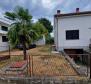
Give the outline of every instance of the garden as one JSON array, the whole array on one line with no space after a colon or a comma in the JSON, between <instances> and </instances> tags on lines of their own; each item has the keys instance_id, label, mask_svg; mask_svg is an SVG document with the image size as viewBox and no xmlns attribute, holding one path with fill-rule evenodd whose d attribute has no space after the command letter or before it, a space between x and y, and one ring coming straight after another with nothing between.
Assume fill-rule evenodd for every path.
<instances>
[{"instance_id":1,"label":"garden","mask_svg":"<svg viewBox=\"0 0 91 84\"><path fill-rule=\"evenodd\" d=\"M41 77L45 76L52 77L60 77L58 78L62 77L64 78L69 76L78 77L80 76L77 73L69 63L62 55L53 53L50 52L50 45L45 45L47 46L39 46L33 49L27 50L28 54L29 52L30 58L30 63L28 59L28 70L27 71L27 67L26 63L27 64L25 61L24 63L23 56L23 51L19 50L15 50L17 52L16 55L12 55L12 54L14 51L14 50L10 52L12 53L11 54L10 59L5 60L0 62L0 72L1 76L19 76L17 77L25 76L23 77L28 76ZM17 72L19 73L14 73L16 72L12 71L12 68L16 68L22 67L25 63L26 67L26 70L25 68L23 73ZM7 66L11 67L11 68L9 71L7 67ZM3 52L5 53L1 53L1 54L5 54L8 52ZM6 70L7 73L5 73L5 68ZM18 70L19 69L15 70L18 71ZM20 54L22 55L19 55Z\"/></svg>"}]
</instances>

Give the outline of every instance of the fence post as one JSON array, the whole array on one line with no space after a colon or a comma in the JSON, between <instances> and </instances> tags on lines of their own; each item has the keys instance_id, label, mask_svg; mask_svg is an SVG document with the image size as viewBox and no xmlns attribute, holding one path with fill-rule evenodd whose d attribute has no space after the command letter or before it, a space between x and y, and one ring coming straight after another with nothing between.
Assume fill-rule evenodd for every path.
<instances>
[{"instance_id":1,"label":"fence post","mask_svg":"<svg viewBox=\"0 0 91 84\"><path fill-rule=\"evenodd\" d=\"M9 57L10 55L10 44L9 46Z\"/></svg>"},{"instance_id":2,"label":"fence post","mask_svg":"<svg viewBox=\"0 0 91 84\"><path fill-rule=\"evenodd\" d=\"M87 58L87 62L88 60L87 65L87 76L89 76L89 57L90 55L88 53Z\"/></svg>"},{"instance_id":3,"label":"fence post","mask_svg":"<svg viewBox=\"0 0 91 84\"><path fill-rule=\"evenodd\" d=\"M29 65L28 62L29 64L28 59L28 53L27 55L27 61L26 59L27 63L27 77L28 75L28 70L29 72L28 68L29 70L28 65Z\"/></svg>"},{"instance_id":4,"label":"fence post","mask_svg":"<svg viewBox=\"0 0 91 84\"><path fill-rule=\"evenodd\" d=\"M31 71L30 60L30 54L29 56L29 74L31 77Z\"/></svg>"},{"instance_id":5,"label":"fence post","mask_svg":"<svg viewBox=\"0 0 91 84\"><path fill-rule=\"evenodd\" d=\"M33 56L31 54L31 76L33 76Z\"/></svg>"}]
</instances>

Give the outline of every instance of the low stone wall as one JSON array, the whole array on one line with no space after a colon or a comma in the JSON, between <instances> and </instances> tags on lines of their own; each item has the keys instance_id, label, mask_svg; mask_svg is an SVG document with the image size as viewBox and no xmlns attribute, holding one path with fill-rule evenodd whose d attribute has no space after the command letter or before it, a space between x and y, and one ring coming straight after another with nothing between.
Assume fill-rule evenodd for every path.
<instances>
[{"instance_id":1,"label":"low stone wall","mask_svg":"<svg viewBox=\"0 0 91 84\"><path fill-rule=\"evenodd\" d=\"M3 78L5 79L0 79L0 84L8 84L6 83L11 84L91 84L91 81L87 80L72 80L74 79L68 80L70 79L64 80L59 80L55 78L48 78L50 77L42 78L44 77L40 78L41 77L37 78L32 78L34 77L26 78L28 77L24 78L17 78L13 77L11 78L5 78L7 79Z\"/></svg>"},{"instance_id":2,"label":"low stone wall","mask_svg":"<svg viewBox=\"0 0 91 84\"><path fill-rule=\"evenodd\" d=\"M1 56L0 57L0 61L4 61L5 60L10 59L10 55L3 55Z\"/></svg>"},{"instance_id":3,"label":"low stone wall","mask_svg":"<svg viewBox=\"0 0 91 84\"><path fill-rule=\"evenodd\" d=\"M69 60L69 62L74 69L79 75L83 76L87 76L87 74L83 69L82 71L83 68L77 65L71 57L70 59L70 55L69 57L63 50L61 53L65 58L68 62Z\"/></svg>"}]
</instances>

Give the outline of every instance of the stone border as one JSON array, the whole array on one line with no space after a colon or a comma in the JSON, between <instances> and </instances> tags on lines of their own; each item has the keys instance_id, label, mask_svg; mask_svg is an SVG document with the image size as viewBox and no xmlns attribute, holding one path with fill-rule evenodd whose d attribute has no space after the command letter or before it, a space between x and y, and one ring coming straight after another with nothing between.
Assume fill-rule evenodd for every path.
<instances>
[{"instance_id":1,"label":"stone border","mask_svg":"<svg viewBox=\"0 0 91 84\"><path fill-rule=\"evenodd\" d=\"M87 76L86 72L85 74L84 71L82 69L82 67L78 66L74 61L74 60L67 55L64 51L59 52L61 53L70 64L78 74L79 75L83 76Z\"/></svg>"},{"instance_id":2,"label":"stone border","mask_svg":"<svg viewBox=\"0 0 91 84\"><path fill-rule=\"evenodd\" d=\"M50 77L52 78L46 77L47 78L43 77L45 78L41 77L43 78L38 77L40 78L35 77L31 77L27 78L28 77L23 78L25 77L21 78L17 77L18 78L15 77L13 78L5 78L1 79L0 77L0 83L3 83L4 82L4 84L5 84L5 82L7 83L13 83L11 82L15 83L13 82L17 83L16 82L18 83L19 81L19 84L21 83L28 84L36 84L34 83L39 84L88 84L89 83L90 84L91 82L91 81L87 80L68 80L70 79L64 80L59 80L55 78Z\"/></svg>"}]
</instances>

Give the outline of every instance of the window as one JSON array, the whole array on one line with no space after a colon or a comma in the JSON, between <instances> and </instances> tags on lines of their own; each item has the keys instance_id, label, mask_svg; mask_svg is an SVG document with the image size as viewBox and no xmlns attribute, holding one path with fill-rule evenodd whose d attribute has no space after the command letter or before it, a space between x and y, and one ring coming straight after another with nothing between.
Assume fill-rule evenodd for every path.
<instances>
[{"instance_id":1,"label":"window","mask_svg":"<svg viewBox=\"0 0 91 84\"><path fill-rule=\"evenodd\" d=\"M2 42L7 42L8 40L7 36L2 36Z\"/></svg>"},{"instance_id":2,"label":"window","mask_svg":"<svg viewBox=\"0 0 91 84\"><path fill-rule=\"evenodd\" d=\"M3 26L0 28L4 31L8 31L8 27L4 26Z\"/></svg>"},{"instance_id":3,"label":"window","mask_svg":"<svg viewBox=\"0 0 91 84\"><path fill-rule=\"evenodd\" d=\"M66 33L66 40L75 40L79 39L79 30L67 30Z\"/></svg>"}]
</instances>

